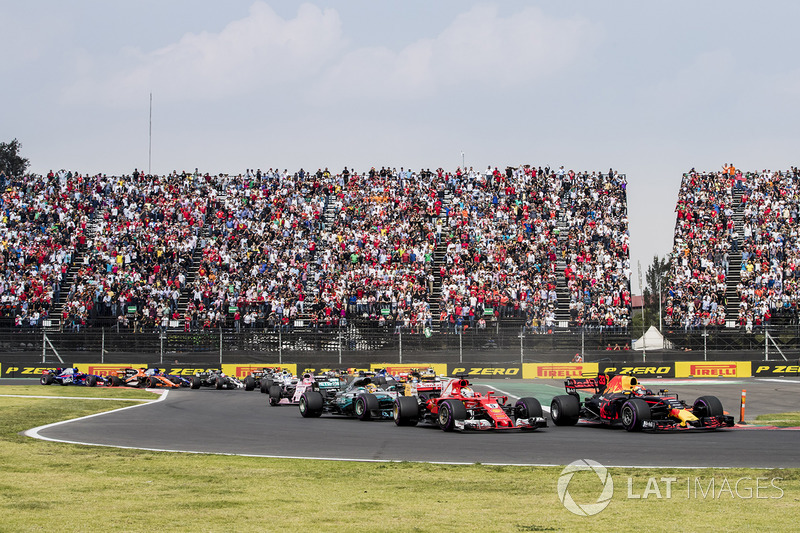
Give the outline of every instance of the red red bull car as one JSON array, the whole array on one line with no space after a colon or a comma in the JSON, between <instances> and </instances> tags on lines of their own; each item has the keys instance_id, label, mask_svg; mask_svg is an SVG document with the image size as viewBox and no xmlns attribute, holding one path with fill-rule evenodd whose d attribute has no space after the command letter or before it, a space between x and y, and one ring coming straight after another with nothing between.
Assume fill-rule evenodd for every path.
<instances>
[{"instance_id":1,"label":"red red bull car","mask_svg":"<svg viewBox=\"0 0 800 533\"><path fill-rule=\"evenodd\" d=\"M468 380L460 378L448 380L443 386L440 395L424 398L418 395L406 396L398 396L395 401L393 415L395 423L399 426L422 423L435 424L445 431L462 430L532 430L547 426L539 401L532 397L522 398L512 405L506 396L496 396L493 390L484 395L473 390Z\"/></svg>"},{"instance_id":2,"label":"red red bull car","mask_svg":"<svg viewBox=\"0 0 800 533\"><path fill-rule=\"evenodd\" d=\"M734 417L725 414L721 403L716 396L700 396L690 407L675 394L663 389L656 393L640 384L635 376L624 375L600 375L596 378L573 378L565 381L566 395L554 396L551 405L551 418L557 426L576 425L580 420L608 425L620 425L628 431L640 431L712 429L734 426ZM578 390L591 390L595 393L581 402Z\"/></svg>"}]
</instances>

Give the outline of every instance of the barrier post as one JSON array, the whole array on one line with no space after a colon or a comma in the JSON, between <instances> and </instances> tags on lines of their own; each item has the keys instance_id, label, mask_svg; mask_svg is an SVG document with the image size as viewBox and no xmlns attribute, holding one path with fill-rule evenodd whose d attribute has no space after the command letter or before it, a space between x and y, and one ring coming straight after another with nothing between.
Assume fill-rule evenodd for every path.
<instances>
[{"instance_id":1,"label":"barrier post","mask_svg":"<svg viewBox=\"0 0 800 533\"><path fill-rule=\"evenodd\" d=\"M398 332L399 338L399 364L402 364L402 358L403 354L402 345L402 326Z\"/></svg>"},{"instance_id":2,"label":"barrier post","mask_svg":"<svg viewBox=\"0 0 800 533\"><path fill-rule=\"evenodd\" d=\"M462 333L459 329L458 337L459 335L459 364L463 363L463 356L462 337Z\"/></svg>"},{"instance_id":3,"label":"barrier post","mask_svg":"<svg viewBox=\"0 0 800 533\"><path fill-rule=\"evenodd\" d=\"M747 424L744 420L745 415L746 393L746 389L742 390L741 398L740 411L739 424Z\"/></svg>"}]
</instances>

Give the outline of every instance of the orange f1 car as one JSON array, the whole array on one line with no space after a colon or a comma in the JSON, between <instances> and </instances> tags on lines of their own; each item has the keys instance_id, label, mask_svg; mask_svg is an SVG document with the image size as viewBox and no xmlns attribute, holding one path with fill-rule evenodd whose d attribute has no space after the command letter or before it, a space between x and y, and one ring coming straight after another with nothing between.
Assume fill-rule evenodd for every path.
<instances>
[{"instance_id":1,"label":"orange f1 car","mask_svg":"<svg viewBox=\"0 0 800 533\"><path fill-rule=\"evenodd\" d=\"M171 376L161 373L158 368L141 368L137 369L133 368L126 368L117 371L117 375L110 376L107 382L108 386L124 386L142 388L150 388L165 387L172 388L187 387L191 384L186 379L179 376Z\"/></svg>"}]
</instances>

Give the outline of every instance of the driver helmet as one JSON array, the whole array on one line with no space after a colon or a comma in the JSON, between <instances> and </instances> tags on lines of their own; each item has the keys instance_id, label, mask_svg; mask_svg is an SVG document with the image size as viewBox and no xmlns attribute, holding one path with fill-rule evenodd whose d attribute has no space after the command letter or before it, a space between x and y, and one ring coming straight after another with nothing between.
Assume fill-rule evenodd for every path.
<instances>
[{"instance_id":1,"label":"driver helmet","mask_svg":"<svg viewBox=\"0 0 800 533\"><path fill-rule=\"evenodd\" d=\"M644 396L646 395L646 391L645 387L639 384L637 384L633 386L632 391L633 395L638 396Z\"/></svg>"},{"instance_id":2,"label":"driver helmet","mask_svg":"<svg viewBox=\"0 0 800 533\"><path fill-rule=\"evenodd\" d=\"M372 383L370 383L366 385L366 391L369 393L375 393L378 389L376 385Z\"/></svg>"},{"instance_id":3,"label":"driver helmet","mask_svg":"<svg viewBox=\"0 0 800 533\"><path fill-rule=\"evenodd\" d=\"M471 387L467 386L461 388L461 392L462 396L471 398L475 396L475 392L474 391Z\"/></svg>"}]
</instances>

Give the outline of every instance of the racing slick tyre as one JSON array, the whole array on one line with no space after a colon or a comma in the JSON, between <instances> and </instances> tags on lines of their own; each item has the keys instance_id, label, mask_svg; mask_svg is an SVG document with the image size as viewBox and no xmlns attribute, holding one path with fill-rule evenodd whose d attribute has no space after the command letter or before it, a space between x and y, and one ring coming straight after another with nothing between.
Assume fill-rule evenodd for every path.
<instances>
[{"instance_id":1,"label":"racing slick tyre","mask_svg":"<svg viewBox=\"0 0 800 533\"><path fill-rule=\"evenodd\" d=\"M445 400L440 403L437 420L439 427L444 431L452 431L455 429L456 421L466 419L467 415L466 409L462 401L458 400Z\"/></svg>"},{"instance_id":2,"label":"racing slick tyre","mask_svg":"<svg viewBox=\"0 0 800 533\"><path fill-rule=\"evenodd\" d=\"M150 388L157 388L159 383L159 381L156 377L152 376L150 376L147 380L147 387Z\"/></svg>"},{"instance_id":3,"label":"racing slick tyre","mask_svg":"<svg viewBox=\"0 0 800 533\"><path fill-rule=\"evenodd\" d=\"M87 377L86 381L86 385L89 387L95 387L97 384L97 377L92 375L91 375Z\"/></svg>"},{"instance_id":4,"label":"racing slick tyre","mask_svg":"<svg viewBox=\"0 0 800 533\"><path fill-rule=\"evenodd\" d=\"M119 377L115 376L111 376L108 382L108 386L114 386L114 387L118 386L122 386L123 384Z\"/></svg>"},{"instance_id":5,"label":"racing slick tyre","mask_svg":"<svg viewBox=\"0 0 800 533\"><path fill-rule=\"evenodd\" d=\"M314 391L309 391L302 394L299 403L300 415L306 418L321 416L323 410L324 400L321 393Z\"/></svg>"},{"instance_id":6,"label":"racing slick tyre","mask_svg":"<svg viewBox=\"0 0 800 533\"><path fill-rule=\"evenodd\" d=\"M267 394L268 394L271 387L274 383L272 379L263 379L262 377L261 384L261 392Z\"/></svg>"},{"instance_id":7,"label":"racing slick tyre","mask_svg":"<svg viewBox=\"0 0 800 533\"><path fill-rule=\"evenodd\" d=\"M415 398L408 396L400 396L396 398L393 410L393 416L395 424L399 426L412 426L417 425L419 418L419 406L418 402Z\"/></svg>"},{"instance_id":8,"label":"racing slick tyre","mask_svg":"<svg viewBox=\"0 0 800 533\"><path fill-rule=\"evenodd\" d=\"M576 425L580 416L580 403L579 399L572 395L558 395L553 398L550 409L550 415L551 419L556 426Z\"/></svg>"},{"instance_id":9,"label":"racing slick tyre","mask_svg":"<svg viewBox=\"0 0 800 533\"><path fill-rule=\"evenodd\" d=\"M366 421L371 420L372 416L372 412L377 410L381 407L377 398L374 394L365 393L356 398L354 409L356 415L359 420Z\"/></svg>"},{"instance_id":10,"label":"racing slick tyre","mask_svg":"<svg viewBox=\"0 0 800 533\"><path fill-rule=\"evenodd\" d=\"M269 392L269 406L278 406L281 400L281 388L277 385L271 385Z\"/></svg>"},{"instance_id":11,"label":"racing slick tyre","mask_svg":"<svg viewBox=\"0 0 800 533\"><path fill-rule=\"evenodd\" d=\"M225 379L220 377L217 377L215 381L215 389L220 390L222 390L225 384Z\"/></svg>"},{"instance_id":12,"label":"racing slick tyre","mask_svg":"<svg viewBox=\"0 0 800 533\"><path fill-rule=\"evenodd\" d=\"M193 376L192 379L191 384L191 388L194 389L199 389L201 386L202 382L200 377L198 376Z\"/></svg>"},{"instance_id":13,"label":"racing slick tyre","mask_svg":"<svg viewBox=\"0 0 800 533\"><path fill-rule=\"evenodd\" d=\"M651 419L651 415L650 408L646 401L638 398L628 400L624 403L620 411L620 418L623 426L628 432L641 431L643 426L644 421Z\"/></svg>"},{"instance_id":14,"label":"racing slick tyre","mask_svg":"<svg viewBox=\"0 0 800 533\"><path fill-rule=\"evenodd\" d=\"M247 391L251 391L255 389L255 381L254 377L250 376L247 376L244 381L245 389Z\"/></svg>"},{"instance_id":15,"label":"racing slick tyre","mask_svg":"<svg viewBox=\"0 0 800 533\"><path fill-rule=\"evenodd\" d=\"M42 376L40 379L40 383L43 385L50 385L54 383L55 379L52 375L48 374L49 375Z\"/></svg>"},{"instance_id":16,"label":"racing slick tyre","mask_svg":"<svg viewBox=\"0 0 800 533\"><path fill-rule=\"evenodd\" d=\"M718 398L714 396L703 396L696 399L693 406L693 414L699 418L704 417L711 417L720 416L724 414L723 406Z\"/></svg>"},{"instance_id":17,"label":"racing slick tyre","mask_svg":"<svg viewBox=\"0 0 800 533\"><path fill-rule=\"evenodd\" d=\"M543 417L543 411L540 403L536 398L530 397L525 397L520 399L516 402L514 412L516 418L522 418L524 419L538 417Z\"/></svg>"}]
</instances>

